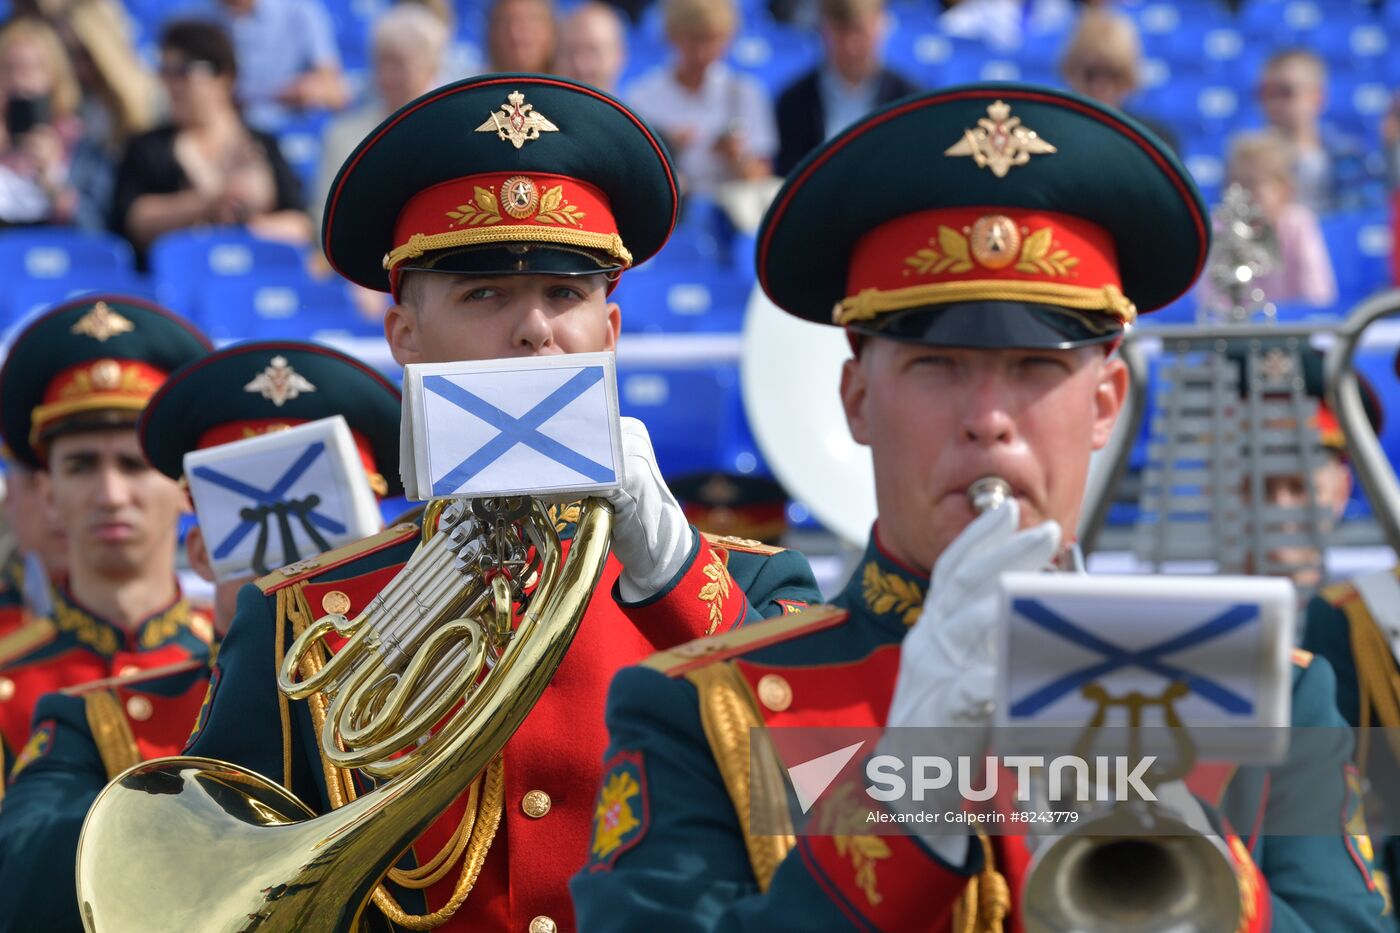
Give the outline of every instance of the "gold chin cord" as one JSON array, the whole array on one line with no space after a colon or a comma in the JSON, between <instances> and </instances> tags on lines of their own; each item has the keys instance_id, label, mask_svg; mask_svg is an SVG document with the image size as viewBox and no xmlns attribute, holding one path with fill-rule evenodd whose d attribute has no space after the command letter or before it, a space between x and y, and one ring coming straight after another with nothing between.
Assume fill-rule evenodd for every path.
<instances>
[{"instance_id":1,"label":"gold chin cord","mask_svg":"<svg viewBox=\"0 0 1400 933\"><path fill-rule=\"evenodd\" d=\"M165 758L141 764L120 775L101 793L89 812L79 843L77 871L79 907L88 931L339 931L352 929L371 898L392 917L394 905L376 888L402 853L469 786L469 799L499 793L499 770L492 762L543 693L576 633L608 556L612 507L600 499L584 500L566 564L554 524L540 501L518 498L431 502L424 520L424 538L406 565L357 618L328 614L307 625L284 656L278 684L289 697L310 699L328 775L354 768L384 783L356 799L349 781L327 781L344 805L318 817L280 785L236 764L192 757ZM495 830L478 825L460 827L452 850L467 849L466 840ZM323 643L332 634L347 640L333 655Z\"/></svg>"}]
</instances>

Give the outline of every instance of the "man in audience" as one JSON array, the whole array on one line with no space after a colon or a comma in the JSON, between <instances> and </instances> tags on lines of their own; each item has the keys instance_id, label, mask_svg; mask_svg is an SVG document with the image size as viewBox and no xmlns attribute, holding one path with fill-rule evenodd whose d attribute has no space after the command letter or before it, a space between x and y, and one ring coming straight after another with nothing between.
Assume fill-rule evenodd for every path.
<instances>
[{"instance_id":1,"label":"man in audience","mask_svg":"<svg viewBox=\"0 0 1400 933\"><path fill-rule=\"evenodd\" d=\"M489 10L487 29L487 54L490 72L525 72L544 73L552 71L556 40L556 30L552 0L496 0Z\"/></svg>"},{"instance_id":2,"label":"man in audience","mask_svg":"<svg viewBox=\"0 0 1400 933\"><path fill-rule=\"evenodd\" d=\"M644 75L624 91L624 99L654 128L661 132L675 160L687 193L713 197L719 185L728 181L760 178L770 174L777 143L771 103L764 89L755 80L730 68L723 60L738 27L738 12L732 0L665 0L665 31L674 52L673 61Z\"/></svg>"},{"instance_id":3,"label":"man in audience","mask_svg":"<svg viewBox=\"0 0 1400 933\"><path fill-rule=\"evenodd\" d=\"M1327 102L1327 68L1321 58L1309 49L1289 49L1271 56L1264 68L1258 88L1258 97L1268 123L1283 136L1291 148L1298 200L1318 214L1381 204L1383 196L1383 160L1378 153L1368 152L1365 143L1321 121Z\"/></svg>"},{"instance_id":4,"label":"man in audience","mask_svg":"<svg viewBox=\"0 0 1400 933\"><path fill-rule=\"evenodd\" d=\"M556 65L557 74L586 83L610 93L615 93L617 81L626 61L627 41L622 18L614 7L590 0L572 13L564 22L560 31Z\"/></svg>"},{"instance_id":5,"label":"man in audience","mask_svg":"<svg viewBox=\"0 0 1400 933\"><path fill-rule=\"evenodd\" d=\"M881 54L888 26L884 0L820 0L820 29L825 51L824 62L788 87L778 99L776 110L779 146L775 169L779 175L786 175L804 155L871 110L917 89L908 79L884 67Z\"/></svg>"},{"instance_id":6,"label":"man in audience","mask_svg":"<svg viewBox=\"0 0 1400 933\"><path fill-rule=\"evenodd\" d=\"M343 78L333 22L322 0L207 0L204 6L195 8L190 14L212 19L225 27L232 39L241 68L236 91L247 121L256 128L274 130L294 112L310 109L337 110L345 106L350 97Z\"/></svg>"}]
</instances>

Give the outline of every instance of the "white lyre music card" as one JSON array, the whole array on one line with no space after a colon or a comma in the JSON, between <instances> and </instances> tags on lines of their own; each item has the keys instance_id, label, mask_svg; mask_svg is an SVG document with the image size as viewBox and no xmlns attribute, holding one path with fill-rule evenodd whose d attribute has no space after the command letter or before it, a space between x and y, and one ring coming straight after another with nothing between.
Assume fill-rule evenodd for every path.
<instances>
[{"instance_id":1,"label":"white lyre music card","mask_svg":"<svg viewBox=\"0 0 1400 933\"><path fill-rule=\"evenodd\" d=\"M620 486L623 470L614 354L603 352L500 360L411 365L405 366L401 433L401 472L407 498L419 500L442 497L476 497L525 494L550 497L597 494Z\"/></svg>"},{"instance_id":2,"label":"white lyre music card","mask_svg":"<svg viewBox=\"0 0 1400 933\"><path fill-rule=\"evenodd\" d=\"M1253 576L1097 576L1084 574L1008 573L1001 576L1000 658L995 721L1018 752L1031 751L1039 736L1062 743L1064 734L1097 721L1123 739L1134 715L1146 735L1165 740L1174 724L1188 730L1198 755L1213 760L1262 763L1278 759L1286 746L1291 704L1291 654L1296 594L1288 579Z\"/></svg>"},{"instance_id":3,"label":"white lyre music card","mask_svg":"<svg viewBox=\"0 0 1400 933\"><path fill-rule=\"evenodd\" d=\"M184 473L217 579L221 582L263 573L378 532L383 521L366 470L345 419L339 415L185 454Z\"/></svg>"}]
</instances>

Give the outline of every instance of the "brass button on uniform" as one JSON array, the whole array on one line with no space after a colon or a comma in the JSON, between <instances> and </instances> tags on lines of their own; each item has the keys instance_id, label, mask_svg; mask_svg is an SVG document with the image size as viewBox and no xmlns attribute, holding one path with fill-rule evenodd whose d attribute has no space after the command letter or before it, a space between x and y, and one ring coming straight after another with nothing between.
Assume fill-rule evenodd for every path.
<instances>
[{"instance_id":1,"label":"brass button on uniform","mask_svg":"<svg viewBox=\"0 0 1400 933\"><path fill-rule=\"evenodd\" d=\"M529 933L557 933L558 928L556 922L548 916L540 915L531 920L529 927Z\"/></svg>"},{"instance_id":2,"label":"brass button on uniform","mask_svg":"<svg viewBox=\"0 0 1400 933\"><path fill-rule=\"evenodd\" d=\"M118 672L118 676L127 677L138 673L141 669L140 667L134 664L128 664L121 667Z\"/></svg>"},{"instance_id":3,"label":"brass button on uniform","mask_svg":"<svg viewBox=\"0 0 1400 933\"><path fill-rule=\"evenodd\" d=\"M132 696L127 700L126 711L130 718L137 721L145 721L149 719L154 711L151 701L143 696Z\"/></svg>"},{"instance_id":4,"label":"brass button on uniform","mask_svg":"<svg viewBox=\"0 0 1400 933\"><path fill-rule=\"evenodd\" d=\"M541 818L548 814L552 806L552 801L549 794L541 790L531 790L522 797L522 810L528 816L535 819Z\"/></svg>"},{"instance_id":5,"label":"brass button on uniform","mask_svg":"<svg viewBox=\"0 0 1400 933\"><path fill-rule=\"evenodd\" d=\"M347 594L339 590L333 590L322 596L322 609L329 614L346 614L350 608L351 602Z\"/></svg>"},{"instance_id":6,"label":"brass button on uniform","mask_svg":"<svg viewBox=\"0 0 1400 933\"><path fill-rule=\"evenodd\" d=\"M16 691L15 683L9 677L0 677L0 702L5 702L13 698Z\"/></svg>"},{"instance_id":7,"label":"brass button on uniform","mask_svg":"<svg viewBox=\"0 0 1400 933\"><path fill-rule=\"evenodd\" d=\"M760 702L771 711L782 712L790 707L793 699L791 686L782 676L770 673L763 676L759 681L757 687L757 692Z\"/></svg>"}]
</instances>

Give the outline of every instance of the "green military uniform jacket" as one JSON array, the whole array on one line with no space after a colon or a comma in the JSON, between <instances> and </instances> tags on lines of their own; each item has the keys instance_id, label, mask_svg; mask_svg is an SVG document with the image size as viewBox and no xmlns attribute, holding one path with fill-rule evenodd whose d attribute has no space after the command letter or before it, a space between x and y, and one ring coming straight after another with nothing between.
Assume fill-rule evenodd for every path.
<instances>
[{"instance_id":1,"label":"green military uniform jacket","mask_svg":"<svg viewBox=\"0 0 1400 933\"><path fill-rule=\"evenodd\" d=\"M928 581L885 556L872 540L864 560L832 608L816 609L673 649L618 675L610 692L606 718L611 737L588 864L570 883L581 927L587 930L960 929L950 923L993 910L998 882L985 872L993 867L1007 883L1008 930L1019 928L1019 882L1029 858L1022 836L995 836L985 848L973 843L966 865L948 865L911 835L859 835L859 831L782 837L770 827L750 832L749 793L759 793L749 775L749 727L834 726L875 730L884 724L898 671L900 641L921 610ZM1342 814L1351 806L1347 776L1351 732L1329 729L1326 755L1314 744L1273 769L1243 768L1205 790L1187 784L1225 817L1241 883L1245 928L1281 931L1379 929L1385 905L1366 862L1337 816L1330 836L1269 836L1270 822L1305 798L1328 814ZM1344 727L1333 705L1331 668L1300 655L1293 676L1293 724Z\"/></svg>"}]
</instances>

